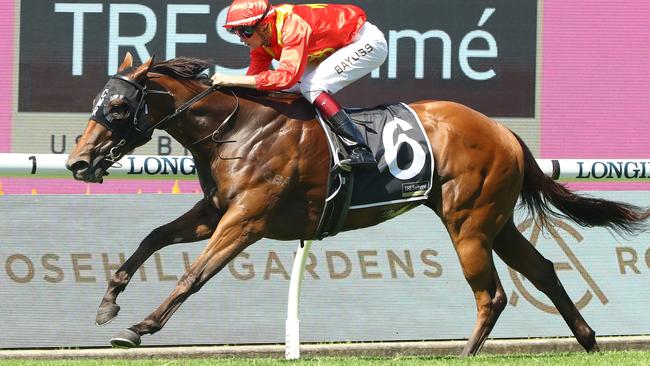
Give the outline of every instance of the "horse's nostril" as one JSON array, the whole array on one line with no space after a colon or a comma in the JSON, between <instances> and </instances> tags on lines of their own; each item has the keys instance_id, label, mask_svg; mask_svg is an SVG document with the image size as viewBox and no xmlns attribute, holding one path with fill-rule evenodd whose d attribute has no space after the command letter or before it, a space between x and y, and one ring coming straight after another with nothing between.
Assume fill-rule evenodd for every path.
<instances>
[{"instance_id":1,"label":"horse's nostril","mask_svg":"<svg viewBox=\"0 0 650 366\"><path fill-rule=\"evenodd\" d=\"M74 164L69 165L68 169L73 172L76 172L81 170L86 169L89 167L89 163L85 161L81 160L78 161L73 163Z\"/></svg>"}]
</instances>

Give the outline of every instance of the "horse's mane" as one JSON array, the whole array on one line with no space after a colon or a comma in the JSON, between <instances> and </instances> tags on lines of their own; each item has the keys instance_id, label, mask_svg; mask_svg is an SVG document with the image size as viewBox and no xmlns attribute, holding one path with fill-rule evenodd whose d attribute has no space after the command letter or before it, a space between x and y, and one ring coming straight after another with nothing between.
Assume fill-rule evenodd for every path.
<instances>
[{"instance_id":1,"label":"horse's mane","mask_svg":"<svg viewBox=\"0 0 650 366\"><path fill-rule=\"evenodd\" d=\"M197 79L210 78L205 72L213 64L209 61L195 58L183 57L176 58L156 63L151 68L149 71L181 79Z\"/></svg>"}]
</instances>

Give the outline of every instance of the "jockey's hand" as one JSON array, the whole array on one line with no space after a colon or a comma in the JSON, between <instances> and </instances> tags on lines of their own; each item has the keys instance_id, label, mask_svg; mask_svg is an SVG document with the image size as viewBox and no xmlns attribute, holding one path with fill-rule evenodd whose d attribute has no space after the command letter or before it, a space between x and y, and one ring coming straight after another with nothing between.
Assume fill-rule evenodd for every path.
<instances>
[{"instance_id":1,"label":"jockey's hand","mask_svg":"<svg viewBox=\"0 0 650 366\"><path fill-rule=\"evenodd\" d=\"M242 87L255 88L256 85L254 76L233 76L227 75L220 73L215 73L211 78L213 86L234 87Z\"/></svg>"},{"instance_id":2,"label":"jockey's hand","mask_svg":"<svg viewBox=\"0 0 650 366\"><path fill-rule=\"evenodd\" d=\"M231 86L229 83L229 76L224 74L219 73L215 73L211 78L212 81L212 85L217 86Z\"/></svg>"}]
</instances>

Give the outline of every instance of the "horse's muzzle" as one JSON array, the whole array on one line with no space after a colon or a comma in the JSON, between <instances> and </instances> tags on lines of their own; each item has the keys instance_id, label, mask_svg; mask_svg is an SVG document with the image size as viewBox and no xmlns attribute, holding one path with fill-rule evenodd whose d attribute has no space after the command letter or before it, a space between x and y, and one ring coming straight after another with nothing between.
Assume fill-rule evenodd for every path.
<instances>
[{"instance_id":1,"label":"horse's muzzle","mask_svg":"<svg viewBox=\"0 0 650 366\"><path fill-rule=\"evenodd\" d=\"M89 183L103 183L103 176L106 175L105 170L100 164L96 164L93 166L87 161L83 159L75 159L69 158L66 162L66 168L71 171L74 179L82 181Z\"/></svg>"}]
</instances>

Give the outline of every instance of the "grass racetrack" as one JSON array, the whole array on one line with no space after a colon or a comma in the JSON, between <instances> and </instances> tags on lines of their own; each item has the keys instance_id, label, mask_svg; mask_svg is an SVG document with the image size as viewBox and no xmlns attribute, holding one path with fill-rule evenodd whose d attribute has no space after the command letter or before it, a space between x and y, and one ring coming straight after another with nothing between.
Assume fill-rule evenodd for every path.
<instances>
[{"instance_id":1,"label":"grass racetrack","mask_svg":"<svg viewBox=\"0 0 650 366\"><path fill-rule=\"evenodd\" d=\"M618 365L650 365L650 351L617 351L590 354L584 353L552 353L529 355L484 355L471 358L461 358L453 356L387 357L307 357L297 361L286 361L282 359L258 358L207 358L203 359L183 358L126 360L106 359L48 360L14 360L8 359L0 360L0 366L109 366L170 366L174 365L193 366L212 366L216 365L233 366L251 365L256 366L289 365L293 366L306 365L376 366L385 365L423 366L448 365L458 366L475 365L519 365L523 366L538 365L603 366Z\"/></svg>"}]
</instances>

